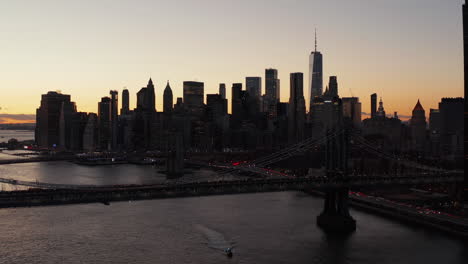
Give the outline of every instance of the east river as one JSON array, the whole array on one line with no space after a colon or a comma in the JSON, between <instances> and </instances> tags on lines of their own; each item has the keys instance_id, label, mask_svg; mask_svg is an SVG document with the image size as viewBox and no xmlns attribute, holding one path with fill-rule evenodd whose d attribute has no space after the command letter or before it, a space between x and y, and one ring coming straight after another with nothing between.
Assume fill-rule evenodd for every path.
<instances>
[{"instance_id":1,"label":"east river","mask_svg":"<svg viewBox=\"0 0 468 264\"><path fill-rule=\"evenodd\" d=\"M108 206L101 204L91 204L0 209L0 263L256 263L405 263L468 263L468 242L434 231L393 221L356 210L350 211L357 222L357 231L348 237L328 236L316 227L315 219L322 209L323 200L298 192L269 193L216 196L112 203ZM164 181L164 176L151 166L124 165L93 167L81 166L66 162L50 162L0 165L0 177L48 182L82 184L128 184L154 183ZM222 253L225 247L234 247L234 257L230 260ZM211 171L194 171L190 177L209 177Z\"/></svg>"}]
</instances>

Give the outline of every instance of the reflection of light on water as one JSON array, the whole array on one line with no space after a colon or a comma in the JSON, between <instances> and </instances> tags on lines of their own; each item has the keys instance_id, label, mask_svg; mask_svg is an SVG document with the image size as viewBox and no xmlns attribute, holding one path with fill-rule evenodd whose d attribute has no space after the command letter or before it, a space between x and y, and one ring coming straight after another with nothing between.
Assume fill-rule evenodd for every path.
<instances>
[{"instance_id":1,"label":"reflection of light on water","mask_svg":"<svg viewBox=\"0 0 468 264\"><path fill-rule=\"evenodd\" d=\"M207 246L211 248L224 251L228 248L232 248L234 247L234 243L226 240L223 234L216 231L205 226L197 224L195 228L203 234L207 241Z\"/></svg>"}]
</instances>

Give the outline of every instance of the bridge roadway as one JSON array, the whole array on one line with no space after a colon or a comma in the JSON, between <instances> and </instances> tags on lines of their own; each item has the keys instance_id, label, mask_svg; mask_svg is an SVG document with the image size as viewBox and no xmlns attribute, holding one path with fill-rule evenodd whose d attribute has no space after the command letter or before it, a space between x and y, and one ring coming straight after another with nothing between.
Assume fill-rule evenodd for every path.
<instances>
[{"instance_id":1,"label":"bridge roadway","mask_svg":"<svg viewBox=\"0 0 468 264\"><path fill-rule=\"evenodd\" d=\"M319 189L354 188L352 187L369 186L402 185L411 185L433 183L446 183L463 181L465 175L460 172L451 172L447 173L437 173L417 174L401 176L378 175L372 176L354 176L345 178L335 177L314 177L310 176L306 177L291 177L251 178L240 180L219 180L196 182L198 181L188 182L170 181L160 184L138 185L113 185L109 186L95 185L85 185L59 184L29 181L24 181L5 178L0 178L0 183L31 187L35 188L44 189L85 190L133 190L153 188L163 191L167 190L184 188L193 189L217 188L246 187L260 191L264 188L274 190L301 189L307 187Z\"/></svg>"}]
</instances>

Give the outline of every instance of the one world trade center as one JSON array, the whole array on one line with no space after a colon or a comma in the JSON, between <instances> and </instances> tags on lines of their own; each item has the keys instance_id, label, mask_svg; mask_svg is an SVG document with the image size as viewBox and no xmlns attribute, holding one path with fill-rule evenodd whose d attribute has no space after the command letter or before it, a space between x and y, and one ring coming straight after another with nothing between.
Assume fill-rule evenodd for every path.
<instances>
[{"instance_id":1,"label":"one world trade center","mask_svg":"<svg viewBox=\"0 0 468 264\"><path fill-rule=\"evenodd\" d=\"M322 54L317 51L317 38L315 33L315 50L310 54L309 59L309 96L308 100L309 106L309 112L312 107L313 99L317 96L321 96L323 91L323 65Z\"/></svg>"}]
</instances>

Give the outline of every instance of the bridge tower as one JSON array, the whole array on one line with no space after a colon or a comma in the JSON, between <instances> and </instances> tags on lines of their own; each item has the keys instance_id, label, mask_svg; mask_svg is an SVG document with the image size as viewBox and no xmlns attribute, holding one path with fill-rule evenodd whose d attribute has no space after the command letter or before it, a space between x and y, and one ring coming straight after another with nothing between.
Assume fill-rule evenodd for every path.
<instances>
[{"instance_id":1,"label":"bridge tower","mask_svg":"<svg viewBox=\"0 0 468 264\"><path fill-rule=\"evenodd\" d=\"M356 228L356 222L351 216L349 212L349 206L348 201L349 197L348 188L342 187L342 188L326 190L324 208L322 212L317 218L317 225L326 231L340 233L353 232ZM346 183L348 176L348 154L349 134L347 130L340 132L336 129L327 131L326 154L326 174L328 178ZM332 135L338 132L338 135L334 136Z\"/></svg>"}]
</instances>

